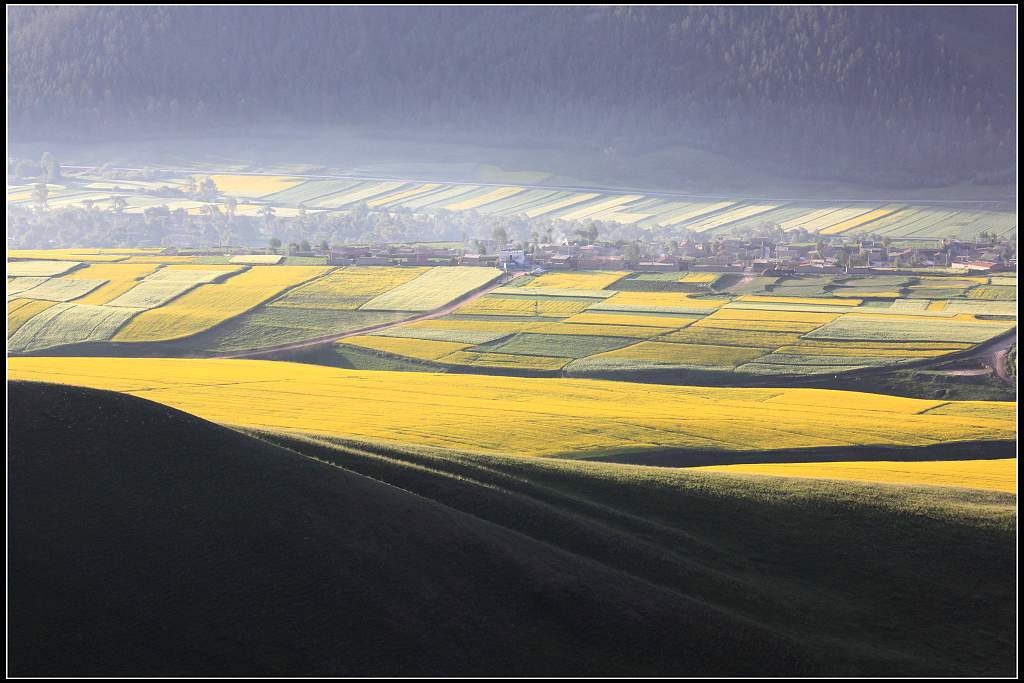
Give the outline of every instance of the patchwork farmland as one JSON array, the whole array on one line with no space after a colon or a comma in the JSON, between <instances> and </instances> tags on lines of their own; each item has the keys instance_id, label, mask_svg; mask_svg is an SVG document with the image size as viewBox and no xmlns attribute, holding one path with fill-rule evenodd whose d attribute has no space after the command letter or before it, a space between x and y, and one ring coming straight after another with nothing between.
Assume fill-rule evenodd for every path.
<instances>
[{"instance_id":1,"label":"patchwork farmland","mask_svg":"<svg viewBox=\"0 0 1024 683\"><path fill-rule=\"evenodd\" d=\"M264 350L319 341L318 362L344 365L355 355L363 365L402 363L408 369L630 379L717 376L716 382L747 381L759 377L807 377L917 366L969 353L976 346L1013 332L1016 326L1015 277L1004 274L993 276L838 275L761 277L753 284L714 272L641 273L621 271L571 271L503 278L500 270L478 267L417 267L254 265L260 259L228 258L217 264L207 258L107 251L100 253L65 253L69 258L39 259L39 252L15 253L8 279L9 352L19 354L89 343L105 354L215 355Z\"/></svg>"},{"instance_id":2,"label":"patchwork farmland","mask_svg":"<svg viewBox=\"0 0 1024 683\"><path fill-rule=\"evenodd\" d=\"M505 185L346 178L330 179L275 175L218 173L191 176L183 172L182 176L162 181L107 180L85 174L48 186L48 207L92 207L105 210L116 208L131 215L157 206L198 215L212 205L217 211L256 216L269 209L279 216L355 210L358 206L373 212L475 212L481 215L553 219L565 221L605 221L652 230L671 228L709 236L738 234L769 222L792 234L852 237L867 235L904 240L976 239L984 232L1008 239L1016 236L1016 213L982 204L937 204L863 200L843 202L675 197L670 194L646 194ZM184 188L209 178L215 183L220 198L207 202L185 198ZM7 204L30 207L34 202L30 186L8 185ZM229 210L227 199L235 201Z\"/></svg>"}]
</instances>

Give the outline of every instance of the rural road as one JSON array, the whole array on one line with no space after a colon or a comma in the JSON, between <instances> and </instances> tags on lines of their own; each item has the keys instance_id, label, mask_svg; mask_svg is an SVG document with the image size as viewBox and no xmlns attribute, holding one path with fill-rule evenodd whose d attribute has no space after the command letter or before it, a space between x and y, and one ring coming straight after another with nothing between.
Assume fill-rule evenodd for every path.
<instances>
[{"instance_id":1,"label":"rural road","mask_svg":"<svg viewBox=\"0 0 1024 683\"><path fill-rule=\"evenodd\" d=\"M830 202L851 204L864 203L899 203L933 205L987 205L1002 204L997 200L919 199L903 199L896 197L872 198L852 198L833 197L826 200L819 197L767 197L732 195L691 194L635 188L600 186L580 186L515 183L500 183L437 178L423 179L399 178L395 176L369 176L353 174L310 174L257 172L249 171L176 168L106 167L108 170L138 172L149 170L165 173L184 174L211 174L265 176L286 176L314 180L401 181L410 183L423 182L473 185L483 187L503 187L514 186L529 189L611 194L641 194L651 197L686 200L721 200L779 202ZM101 167L63 164L61 168L86 171L95 171Z\"/></svg>"},{"instance_id":2,"label":"rural road","mask_svg":"<svg viewBox=\"0 0 1024 683\"><path fill-rule=\"evenodd\" d=\"M226 359L257 358L275 356L329 345L342 338L375 332L410 323L448 315L468 303L492 291L518 276L523 272L514 272L502 275L489 283L465 294L442 307L396 321L370 326L287 344L218 355L213 358Z\"/></svg>"},{"instance_id":3,"label":"rural road","mask_svg":"<svg viewBox=\"0 0 1024 683\"><path fill-rule=\"evenodd\" d=\"M951 376L978 376L993 373L1002 381L1013 384L1014 380L1007 374L1006 361L1009 349L1017 342L1017 333L1015 329L1012 333L989 344L983 344L972 353L961 358L965 360L975 360L985 367L967 369L934 371L935 374ZM943 362L940 357L936 362Z\"/></svg>"}]
</instances>

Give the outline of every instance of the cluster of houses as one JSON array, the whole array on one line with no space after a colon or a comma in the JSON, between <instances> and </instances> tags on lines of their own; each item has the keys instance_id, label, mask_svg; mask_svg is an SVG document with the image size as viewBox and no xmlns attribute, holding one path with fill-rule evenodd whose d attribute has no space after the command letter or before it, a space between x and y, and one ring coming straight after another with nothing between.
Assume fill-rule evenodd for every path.
<instances>
[{"instance_id":1,"label":"cluster of houses","mask_svg":"<svg viewBox=\"0 0 1024 683\"><path fill-rule=\"evenodd\" d=\"M652 271L771 272L779 271L825 273L856 272L874 268L949 268L967 272L1016 271L1016 245L1002 243L943 240L898 241L866 239L853 243L804 242L777 243L768 238L719 238L711 242L683 241L672 245L672 249L652 249L653 245L574 244L536 245L530 252L520 249L498 249L492 254L462 256L458 262L509 268L538 267L548 270L576 269L583 270L599 269Z\"/></svg>"},{"instance_id":2,"label":"cluster of houses","mask_svg":"<svg viewBox=\"0 0 1024 683\"><path fill-rule=\"evenodd\" d=\"M480 241L483 253L471 253L455 244L357 245L332 247L326 255L330 265L475 265L517 270L540 268L546 270L611 270L745 272L751 273L796 272L828 273L859 272L874 268L948 268L978 273L1016 270L1016 245L1007 242L943 240L881 240L866 238L855 241L830 242L826 241L779 243L764 237L741 238L737 237L707 241L683 240L670 246L632 243L558 244L533 244L527 249Z\"/></svg>"}]
</instances>

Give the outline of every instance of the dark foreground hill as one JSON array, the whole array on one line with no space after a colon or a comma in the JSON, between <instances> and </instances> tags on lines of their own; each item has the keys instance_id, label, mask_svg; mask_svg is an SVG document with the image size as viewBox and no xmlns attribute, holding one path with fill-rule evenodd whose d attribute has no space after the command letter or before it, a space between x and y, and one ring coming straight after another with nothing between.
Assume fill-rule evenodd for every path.
<instances>
[{"instance_id":1,"label":"dark foreground hill","mask_svg":"<svg viewBox=\"0 0 1024 683\"><path fill-rule=\"evenodd\" d=\"M9 671L13 674L192 674L207 673L366 674L616 674L1011 673L1013 665L1013 496L939 489L894 489L736 479L618 466L475 457L432 451L398 452L277 435L248 436L144 400L113 393L41 384L11 383L9 390Z\"/></svg>"}]
</instances>

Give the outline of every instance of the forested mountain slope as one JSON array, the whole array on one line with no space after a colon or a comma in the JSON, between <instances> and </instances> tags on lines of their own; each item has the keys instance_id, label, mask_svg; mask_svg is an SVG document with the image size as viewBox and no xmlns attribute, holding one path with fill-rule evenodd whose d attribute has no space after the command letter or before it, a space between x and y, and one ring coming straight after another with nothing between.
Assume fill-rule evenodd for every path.
<instances>
[{"instance_id":1,"label":"forested mountain slope","mask_svg":"<svg viewBox=\"0 0 1024 683\"><path fill-rule=\"evenodd\" d=\"M511 144L591 145L628 154L680 144L726 153L788 175L847 179L899 186L961 182L1008 182L1014 161L1015 75L1014 8L744 7L432 7L410 8L364 7L13 7L8 22L8 104L12 139L45 139L134 134L185 134L277 124L320 126L367 124L414 130L419 134Z\"/></svg>"}]
</instances>

